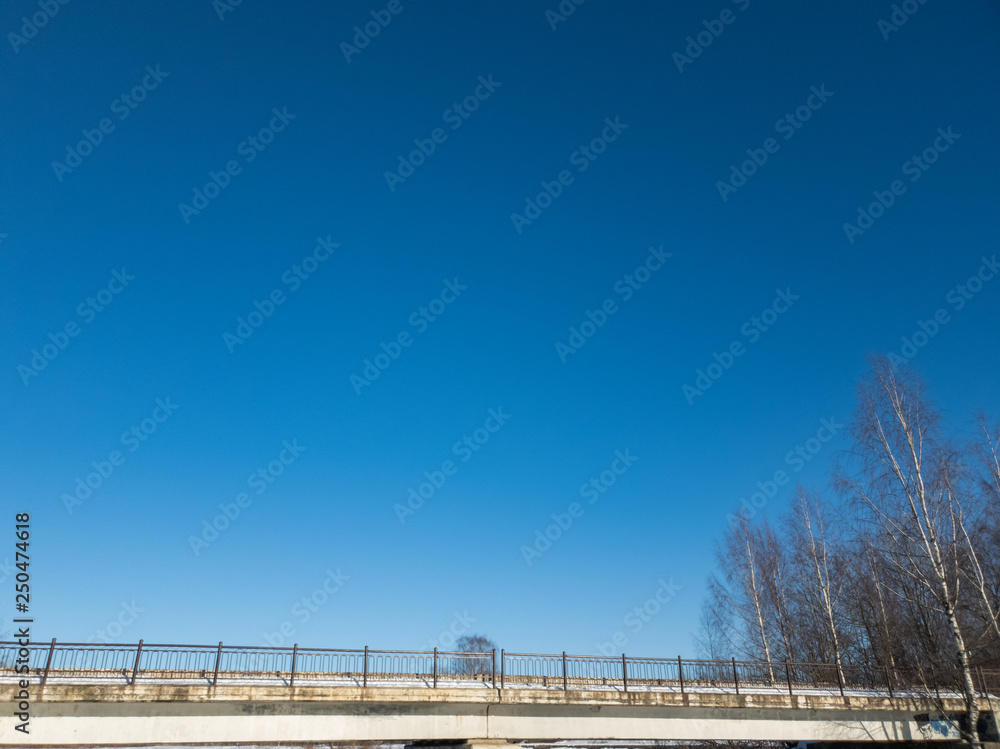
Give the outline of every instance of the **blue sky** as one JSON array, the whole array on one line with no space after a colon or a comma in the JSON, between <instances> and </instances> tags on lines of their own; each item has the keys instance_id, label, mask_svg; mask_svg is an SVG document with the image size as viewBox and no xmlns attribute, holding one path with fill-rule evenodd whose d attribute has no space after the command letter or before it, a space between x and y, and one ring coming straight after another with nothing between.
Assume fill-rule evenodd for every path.
<instances>
[{"instance_id":1,"label":"blue sky","mask_svg":"<svg viewBox=\"0 0 1000 749\"><path fill-rule=\"evenodd\" d=\"M448 631L484 632L510 651L595 653L608 642L634 655L691 655L705 578L727 515L778 471L822 490L869 351L901 353L905 336L923 343L911 358L957 425L978 407L997 415L999 281L993 280L997 216L1000 12L989 2L903 4L848 2L818 6L787 2L604 3L534 2L355 2L132 3L122 7L16 1L3 12L0 238L3 508L32 514L32 612L36 639L299 645L409 649L449 643ZM0 553L4 619L13 616L12 540ZM791 485L767 501L765 513L781 511Z\"/></svg>"}]
</instances>

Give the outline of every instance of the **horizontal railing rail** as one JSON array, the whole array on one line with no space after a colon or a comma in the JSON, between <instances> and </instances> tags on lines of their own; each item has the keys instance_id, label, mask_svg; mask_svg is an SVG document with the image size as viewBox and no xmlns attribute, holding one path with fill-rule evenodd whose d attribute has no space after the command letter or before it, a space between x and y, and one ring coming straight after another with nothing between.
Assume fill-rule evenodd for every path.
<instances>
[{"instance_id":1,"label":"horizontal railing rail","mask_svg":"<svg viewBox=\"0 0 1000 749\"><path fill-rule=\"evenodd\" d=\"M213 645L60 643L55 640L47 643L0 642L0 677L39 677L43 684L50 681L189 682L209 684L244 682L293 686L310 683L365 687L397 684L429 686L481 685L492 688L529 687L569 689L608 688L626 691L637 688L664 689L680 692L715 691L732 692L768 690L801 694L816 690L841 693L863 691L887 696L958 694L961 681L958 672L868 664L846 664L664 658L554 654L491 652L417 651L288 647L256 647ZM1000 669L974 668L973 684L982 695L1000 695Z\"/></svg>"}]
</instances>

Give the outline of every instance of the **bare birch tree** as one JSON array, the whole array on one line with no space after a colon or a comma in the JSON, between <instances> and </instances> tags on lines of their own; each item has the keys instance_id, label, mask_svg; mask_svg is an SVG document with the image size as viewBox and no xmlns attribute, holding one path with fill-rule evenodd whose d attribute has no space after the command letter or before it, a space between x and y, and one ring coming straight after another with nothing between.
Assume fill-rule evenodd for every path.
<instances>
[{"instance_id":1,"label":"bare birch tree","mask_svg":"<svg viewBox=\"0 0 1000 749\"><path fill-rule=\"evenodd\" d=\"M797 618L790 595L793 586L789 579L789 561L786 540L779 536L765 517L759 532L761 552L760 557L763 585L768 604L767 609L771 612L775 629L780 637L784 652L780 659L795 660L796 647L795 640L801 637L801 625Z\"/></svg>"},{"instance_id":2,"label":"bare birch tree","mask_svg":"<svg viewBox=\"0 0 1000 749\"><path fill-rule=\"evenodd\" d=\"M961 676L961 687L968 715L968 726L960 727L965 738L976 749L982 746L976 730L979 709L966 639L959 617L961 578L959 567L964 541L960 527L961 507L948 479L954 474L954 453L939 434L939 418L924 396L923 384L908 372L898 373L884 357L872 358L871 374L858 385L859 405L851 429L856 445L855 455L860 468L858 475L842 477L851 490L850 495L874 530L873 539L882 558L900 578L908 578L932 600L934 613L945 619L950 636L951 659ZM923 601L906 598L921 609L927 608Z\"/></svg>"},{"instance_id":3,"label":"bare birch tree","mask_svg":"<svg viewBox=\"0 0 1000 749\"><path fill-rule=\"evenodd\" d=\"M810 618L815 623L813 639L826 642L829 647L829 657L822 662L832 661L841 684L844 680L838 602L841 585L833 581L834 553L831 549L822 505L818 496L810 494L800 485L791 505L791 512L787 522L796 556L803 573L799 578L799 585L805 592L803 596L808 603Z\"/></svg>"},{"instance_id":4,"label":"bare birch tree","mask_svg":"<svg viewBox=\"0 0 1000 749\"><path fill-rule=\"evenodd\" d=\"M773 655L772 650L769 602L764 585L761 534L751 523L743 510L733 517L730 529L717 549L716 555L722 578L714 575L709 578L709 593L713 606L728 610L733 616L728 622L731 629L728 635L736 650L746 657L771 663ZM724 621L718 618L717 625Z\"/></svg>"},{"instance_id":5,"label":"bare birch tree","mask_svg":"<svg viewBox=\"0 0 1000 749\"><path fill-rule=\"evenodd\" d=\"M978 601L982 608L984 630L983 639L989 638L990 643L995 648L1000 648L1000 425L991 425L983 413L977 418L979 434L970 451L982 472L973 469L971 485L969 492L973 498L973 516L967 525L963 522L962 531L968 557L967 577L977 594Z\"/></svg>"}]
</instances>

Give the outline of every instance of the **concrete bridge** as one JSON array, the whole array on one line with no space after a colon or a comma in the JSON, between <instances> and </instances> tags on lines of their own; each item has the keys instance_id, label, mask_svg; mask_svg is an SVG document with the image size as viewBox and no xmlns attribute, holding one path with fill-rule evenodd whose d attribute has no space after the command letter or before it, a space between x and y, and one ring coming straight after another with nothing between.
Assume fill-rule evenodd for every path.
<instances>
[{"instance_id":1,"label":"concrete bridge","mask_svg":"<svg viewBox=\"0 0 1000 749\"><path fill-rule=\"evenodd\" d=\"M184 746L241 744L294 746L351 741L436 742L541 742L565 740L761 740L843 742L952 742L959 736L952 721L965 712L960 695L938 689L939 694L888 684L882 690L854 685L840 675L831 683L807 683L791 678L804 664L745 664L731 662L500 654L500 675L496 655L288 649L230 649L228 661L220 644L205 657L197 646L66 646L60 658L55 645L38 645L40 655L27 653L28 674L14 674L0 642L0 700L10 706L0 724L0 746L97 747L156 745ZM351 668L338 670L329 657L364 653ZM661 669L669 662L682 679L672 680L665 671L643 672L644 660ZM1000 701L985 689L979 705L988 715ZM280 657L285 669L264 668ZM19 711L28 717L27 726L19 730ZM606 669L610 661L619 667L618 676Z\"/></svg>"}]
</instances>

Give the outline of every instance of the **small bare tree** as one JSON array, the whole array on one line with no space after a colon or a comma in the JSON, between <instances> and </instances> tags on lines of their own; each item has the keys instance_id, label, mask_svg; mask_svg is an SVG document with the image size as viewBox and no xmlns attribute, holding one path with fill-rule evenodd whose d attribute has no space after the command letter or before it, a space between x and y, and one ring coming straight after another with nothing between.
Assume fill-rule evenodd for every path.
<instances>
[{"instance_id":1,"label":"small bare tree","mask_svg":"<svg viewBox=\"0 0 1000 749\"><path fill-rule=\"evenodd\" d=\"M735 648L734 637L735 633L732 618L732 613L728 607L718 604L710 594L702 603L698 629L693 638L696 651L702 658L713 660L727 660L734 656Z\"/></svg>"},{"instance_id":2,"label":"small bare tree","mask_svg":"<svg viewBox=\"0 0 1000 749\"><path fill-rule=\"evenodd\" d=\"M482 634L462 635L456 643L456 652L469 655L461 655L454 658L454 664L453 673L469 676L482 676L491 675L493 666L492 652L497 649L495 642Z\"/></svg>"}]
</instances>

